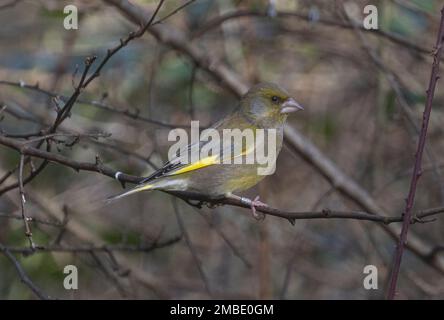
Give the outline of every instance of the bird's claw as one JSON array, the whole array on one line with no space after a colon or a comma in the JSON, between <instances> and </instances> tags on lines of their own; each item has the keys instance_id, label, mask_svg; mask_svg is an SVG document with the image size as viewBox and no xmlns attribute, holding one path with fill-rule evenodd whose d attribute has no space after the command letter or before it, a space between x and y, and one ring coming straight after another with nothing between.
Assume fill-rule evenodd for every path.
<instances>
[{"instance_id":1,"label":"bird's claw","mask_svg":"<svg viewBox=\"0 0 444 320\"><path fill-rule=\"evenodd\" d=\"M256 220L260 221L265 219L265 214L260 212L257 212L256 207L268 207L268 205L264 203L259 200L259 196L256 196L251 202L251 208L253 216Z\"/></svg>"}]
</instances>

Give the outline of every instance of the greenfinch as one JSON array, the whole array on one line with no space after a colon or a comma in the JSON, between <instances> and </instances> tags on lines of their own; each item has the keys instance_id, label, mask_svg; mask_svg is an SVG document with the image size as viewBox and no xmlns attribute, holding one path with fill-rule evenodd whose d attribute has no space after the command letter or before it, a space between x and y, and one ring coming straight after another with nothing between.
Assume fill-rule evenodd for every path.
<instances>
[{"instance_id":1,"label":"greenfinch","mask_svg":"<svg viewBox=\"0 0 444 320\"><path fill-rule=\"evenodd\" d=\"M259 201L259 196L252 200L233 194L253 187L267 175L259 173L260 164L256 162L242 163L226 161L241 156L253 153L256 145L248 146L243 138L240 142L232 142L231 137L225 138L224 133L226 129L250 129L256 138L259 129L268 130L273 129L275 133L275 142L276 156L281 149L283 140L283 127L289 113L304 109L291 96L286 90L275 84L269 83L259 83L251 88L241 99L239 105L233 112L211 127L222 135L220 148L215 148L210 156L192 161L184 161L189 159L187 152L197 152L203 148L207 142L203 141L186 146L185 151L174 157L132 189L107 199L114 200L142 191L159 190L188 199L211 199L236 198L251 207L254 217L258 217L255 207L267 205ZM265 139L265 144L269 148L271 144ZM228 138L231 143L226 143Z\"/></svg>"}]
</instances>

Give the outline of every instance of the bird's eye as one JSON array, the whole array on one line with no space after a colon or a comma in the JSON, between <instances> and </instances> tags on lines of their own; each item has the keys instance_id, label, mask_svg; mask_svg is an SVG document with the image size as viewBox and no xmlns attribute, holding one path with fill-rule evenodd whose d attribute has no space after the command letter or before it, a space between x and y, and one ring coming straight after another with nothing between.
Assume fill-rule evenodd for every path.
<instances>
[{"instance_id":1,"label":"bird's eye","mask_svg":"<svg viewBox=\"0 0 444 320\"><path fill-rule=\"evenodd\" d=\"M275 96L272 96L271 100L275 103L277 103L279 101L279 97Z\"/></svg>"}]
</instances>

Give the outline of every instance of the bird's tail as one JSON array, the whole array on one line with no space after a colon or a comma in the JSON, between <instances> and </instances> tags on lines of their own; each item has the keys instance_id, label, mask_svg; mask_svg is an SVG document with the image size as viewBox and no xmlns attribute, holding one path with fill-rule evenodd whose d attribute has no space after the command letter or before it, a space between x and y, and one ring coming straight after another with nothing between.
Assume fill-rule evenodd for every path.
<instances>
[{"instance_id":1,"label":"bird's tail","mask_svg":"<svg viewBox=\"0 0 444 320\"><path fill-rule=\"evenodd\" d=\"M140 184L129 190L122 193L118 194L114 196L109 197L106 199L106 203L108 203L112 202L116 200L127 196L141 191L150 190L154 188L154 184Z\"/></svg>"}]
</instances>

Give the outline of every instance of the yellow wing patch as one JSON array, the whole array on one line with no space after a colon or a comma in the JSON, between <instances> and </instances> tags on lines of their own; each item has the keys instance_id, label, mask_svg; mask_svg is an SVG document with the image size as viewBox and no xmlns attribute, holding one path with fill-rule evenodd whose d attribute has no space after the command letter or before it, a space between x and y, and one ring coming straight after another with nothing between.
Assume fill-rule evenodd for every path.
<instances>
[{"instance_id":1,"label":"yellow wing patch","mask_svg":"<svg viewBox=\"0 0 444 320\"><path fill-rule=\"evenodd\" d=\"M213 155L215 156L210 156L202 159L194 163L188 165L176 171L167 174L168 176L172 175L176 175L192 171L206 167L212 165L219 163L220 162L215 160L218 158L218 155Z\"/></svg>"}]
</instances>

